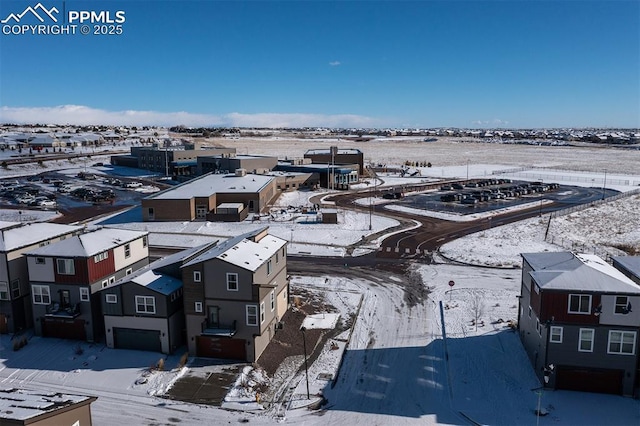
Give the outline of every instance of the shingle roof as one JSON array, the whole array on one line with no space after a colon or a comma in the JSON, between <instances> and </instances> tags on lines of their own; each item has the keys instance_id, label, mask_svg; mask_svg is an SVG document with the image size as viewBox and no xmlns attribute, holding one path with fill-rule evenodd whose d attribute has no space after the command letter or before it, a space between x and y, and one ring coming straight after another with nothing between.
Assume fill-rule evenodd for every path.
<instances>
[{"instance_id":1,"label":"shingle roof","mask_svg":"<svg viewBox=\"0 0 640 426\"><path fill-rule=\"evenodd\" d=\"M548 253L534 253L522 254L522 256L533 269L530 275L542 290L563 290L608 293L640 294L640 287L619 271L597 256L588 254L576 254L568 252L560 252Z\"/></svg>"},{"instance_id":2,"label":"shingle roof","mask_svg":"<svg viewBox=\"0 0 640 426\"><path fill-rule=\"evenodd\" d=\"M0 251L7 252L32 245L73 232L77 232L83 229L81 226L76 226L48 223L32 223L6 222L0 221Z\"/></svg>"},{"instance_id":3,"label":"shingle roof","mask_svg":"<svg viewBox=\"0 0 640 426\"><path fill-rule=\"evenodd\" d=\"M234 237L203 253L183 266L189 266L216 258L250 271L255 271L269 258L274 255L277 251L287 244L287 241L269 234L265 236L257 242L253 242L252 238L269 228L264 227L259 229Z\"/></svg>"},{"instance_id":4,"label":"shingle roof","mask_svg":"<svg viewBox=\"0 0 640 426\"><path fill-rule=\"evenodd\" d=\"M103 228L60 241L53 244L41 247L33 250L26 254L30 255L47 256L88 257L125 244L148 234L148 232Z\"/></svg>"}]
</instances>

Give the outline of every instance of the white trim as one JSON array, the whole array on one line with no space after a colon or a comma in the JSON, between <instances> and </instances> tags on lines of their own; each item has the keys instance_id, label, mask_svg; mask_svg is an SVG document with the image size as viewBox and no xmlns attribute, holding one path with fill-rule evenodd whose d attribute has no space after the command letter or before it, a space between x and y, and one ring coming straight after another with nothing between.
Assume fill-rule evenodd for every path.
<instances>
[{"instance_id":1,"label":"white trim","mask_svg":"<svg viewBox=\"0 0 640 426\"><path fill-rule=\"evenodd\" d=\"M226 273L226 277L227 291L239 291L239 278L237 273ZM236 288L230 288L229 283L230 285L230 281L229 278L231 277L235 277L235 284Z\"/></svg>"},{"instance_id":2,"label":"white trim","mask_svg":"<svg viewBox=\"0 0 640 426\"><path fill-rule=\"evenodd\" d=\"M568 313L571 314L587 315L591 315L592 295L588 294L569 294L568 301ZM579 297L579 304L578 311L571 311L571 302L573 297ZM583 306L582 301L582 297L588 297L588 302L587 306ZM581 309L586 308L586 311Z\"/></svg>"},{"instance_id":3,"label":"white trim","mask_svg":"<svg viewBox=\"0 0 640 426\"><path fill-rule=\"evenodd\" d=\"M610 330L609 333L607 347L607 354L626 355L635 355L636 347L636 335L637 335L636 331L612 330ZM633 339L632 348L631 352L627 352L623 351L624 339L625 335L632 335ZM620 344L620 351L611 351L612 338L612 334L620 334L620 341L615 343Z\"/></svg>"},{"instance_id":4,"label":"white trim","mask_svg":"<svg viewBox=\"0 0 640 426\"><path fill-rule=\"evenodd\" d=\"M136 313L149 314L156 314L155 297L151 296L142 296L136 295L135 297ZM143 310L139 309L140 305L144 307Z\"/></svg>"},{"instance_id":5,"label":"white trim","mask_svg":"<svg viewBox=\"0 0 640 426\"><path fill-rule=\"evenodd\" d=\"M49 286L45 285L32 285L32 299L34 304L43 305L47 305L51 304L51 299ZM35 298L39 298L39 302L37 299Z\"/></svg>"},{"instance_id":6,"label":"white trim","mask_svg":"<svg viewBox=\"0 0 640 426\"><path fill-rule=\"evenodd\" d=\"M106 293L105 298L106 303L113 304L117 303L118 299L116 294L107 294Z\"/></svg>"},{"instance_id":7,"label":"white trim","mask_svg":"<svg viewBox=\"0 0 640 426\"><path fill-rule=\"evenodd\" d=\"M257 305L246 305L245 309L246 311L246 325L249 326L257 326L258 324L258 318L259 314ZM250 322L249 319L250 316L255 318L255 324L254 322ZM249 313L250 309L256 311L253 313Z\"/></svg>"},{"instance_id":8,"label":"white trim","mask_svg":"<svg viewBox=\"0 0 640 426\"><path fill-rule=\"evenodd\" d=\"M265 314L265 302L261 302L260 307L260 324L263 324L265 320L266 315Z\"/></svg>"},{"instance_id":9,"label":"white trim","mask_svg":"<svg viewBox=\"0 0 640 426\"><path fill-rule=\"evenodd\" d=\"M201 272L199 271L193 271L193 278L194 282L201 282Z\"/></svg>"},{"instance_id":10,"label":"white trim","mask_svg":"<svg viewBox=\"0 0 640 426\"><path fill-rule=\"evenodd\" d=\"M194 303L194 308L195 312L202 313L203 311L203 306L202 302L197 301L195 302Z\"/></svg>"},{"instance_id":11,"label":"white trim","mask_svg":"<svg viewBox=\"0 0 640 426\"><path fill-rule=\"evenodd\" d=\"M91 301L90 300L90 293L89 288L85 287L81 287L80 289L79 287L80 301L85 302Z\"/></svg>"},{"instance_id":12,"label":"white trim","mask_svg":"<svg viewBox=\"0 0 640 426\"><path fill-rule=\"evenodd\" d=\"M595 331L594 329L586 328L580 328L579 330L578 347L578 351L581 352L593 352L594 343L595 337ZM581 348L581 344L583 340L583 333L590 332L591 334L590 344L590 348L588 349L583 349ZM584 340L587 341L589 340Z\"/></svg>"},{"instance_id":13,"label":"white trim","mask_svg":"<svg viewBox=\"0 0 640 426\"><path fill-rule=\"evenodd\" d=\"M563 341L563 327L555 326L551 326L549 330L549 342L552 343L562 343ZM559 338L558 340L554 339L554 331L556 332L560 332L556 334Z\"/></svg>"}]
</instances>

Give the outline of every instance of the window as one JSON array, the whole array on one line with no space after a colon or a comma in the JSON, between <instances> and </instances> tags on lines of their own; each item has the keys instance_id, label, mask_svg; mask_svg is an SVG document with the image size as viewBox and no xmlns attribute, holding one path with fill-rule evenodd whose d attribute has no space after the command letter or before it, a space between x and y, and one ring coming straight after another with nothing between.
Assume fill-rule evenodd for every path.
<instances>
[{"instance_id":1,"label":"window","mask_svg":"<svg viewBox=\"0 0 640 426\"><path fill-rule=\"evenodd\" d=\"M270 301L271 311L274 311L275 307L275 290L272 290L270 296Z\"/></svg>"},{"instance_id":2,"label":"window","mask_svg":"<svg viewBox=\"0 0 640 426\"><path fill-rule=\"evenodd\" d=\"M136 306L136 313L146 313L155 314L155 297L149 296L135 296Z\"/></svg>"},{"instance_id":3,"label":"window","mask_svg":"<svg viewBox=\"0 0 640 426\"><path fill-rule=\"evenodd\" d=\"M263 301L260 305L260 322L261 324L264 323L265 319L265 304Z\"/></svg>"},{"instance_id":4,"label":"window","mask_svg":"<svg viewBox=\"0 0 640 426\"><path fill-rule=\"evenodd\" d=\"M272 271L272 263L270 258L267 262L267 275L270 275Z\"/></svg>"},{"instance_id":5,"label":"window","mask_svg":"<svg viewBox=\"0 0 640 426\"><path fill-rule=\"evenodd\" d=\"M609 331L608 354L623 354L634 355L635 353L636 331L613 331Z\"/></svg>"},{"instance_id":6,"label":"window","mask_svg":"<svg viewBox=\"0 0 640 426\"><path fill-rule=\"evenodd\" d=\"M143 248L146 248L148 245L148 236L144 235L146 236L143 236L142 240Z\"/></svg>"},{"instance_id":7,"label":"window","mask_svg":"<svg viewBox=\"0 0 640 426\"><path fill-rule=\"evenodd\" d=\"M32 287L33 303L36 304L49 305L51 302L49 286L37 285L33 285Z\"/></svg>"},{"instance_id":8,"label":"window","mask_svg":"<svg viewBox=\"0 0 640 426\"><path fill-rule=\"evenodd\" d=\"M58 274L65 275L73 275L75 274L74 263L73 259L56 259L57 268L58 270Z\"/></svg>"},{"instance_id":9,"label":"window","mask_svg":"<svg viewBox=\"0 0 640 426\"><path fill-rule=\"evenodd\" d=\"M203 307L202 302L195 302L194 307L195 312L199 312L199 313L203 312Z\"/></svg>"},{"instance_id":10,"label":"window","mask_svg":"<svg viewBox=\"0 0 640 426\"><path fill-rule=\"evenodd\" d=\"M111 284L115 283L115 276L113 276L109 278L109 284Z\"/></svg>"},{"instance_id":11,"label":"window","mask_svg":"<svg viewBox=\"0 0 640 426\"><path fill-rule=\"evenodd\" d=\"M629 312L627 308L629 302L627 296L616 296L615 301L615 311L613 311L617 314L626 314Z\"/></svg>"},{"instance_id":12,"label":"window","mask_svg":"<svg viewBox=\"0 0 640 426\"><path fill-rule=\"evenodd\" d=\"M238 291L238 275L235 273L228 273L226 274L227 284L227 290L230 291Z\"/></svg>"},{"instance_id":13,"label":"window","mask_svg":"<svg viewBox=\"0 0 640 426\"><path fill-rule=\"evenodd\" d=\"M104 251L106 252L99 253L99 254L94 256L94 263L98 263L108 258L108 252Z\"/></svg>"},{"instance_id":14,"label":"window","mask_svg":"<svg viewBox=\"0 0 640 426\"><path fill-rule=\"evenodd\" d=\"M275 253L275 258L276 264L279 263L279 258L280 256L278 252Z\"/></svg>"},{"instance_id":15,"label":"window","mask_svg":"<svg viewBox=\"0 0 640 426\"><path fill-rule=\"evenodd\" d=\"M0 282L0 300L9 300L9 297L8 286L7 282Z\"/></svg>"},{"instance_id":16,"label":"window","mask_svg":"<svg viewBox=\"0 0 640 426\"><path fill-rule=\"evenodd\" d=\"M579 294L571 294L569 297L569 305L568 312L576 314L590 314L591 308L591 295Z\"/></svg>"},{"instance_id":17,"label":"window","mask_svg":"<svg viewBox=\"0 0 640 426\"><path fill-rule=\"evenodd\" d=\"M578 351L583 352L593 352L594 334L594 329L580 329L579 334L579 342Z\"/></svg>"},{"instance_id":18,"label":"window","mask_svg":"<svg viewBox=\"0 0 640 426\"><path fill-rule=\"evenodd\" d=\"M194 271L193 274L193 278L194 282L201 282L201 272L199 271Z\"/></svg>"},{"instance_id":19,"label":"window","mask_svg":"<svg viewBox=\"0 0 640 426\"><path fill-rule=\"evenodd\" d=\"M45 264L46 262L44 257L36 257L35 259L35 263L38 264Z\"/></svg>"},{"instance_id":20,"label":"window","mask_svg":"<svg viewBox=\"0 0 640 426\"><path fill-rule=\"evenodd\" d=\"M11 282L11 290L12 298L15 299L19 298L21 293L20 290L20 279L16 279Z\"/></svg>"},{"instance_id":21,"label":"window","mask_svg":"<svg viewBox=\"0 0 640 426\"><path fill-rule=\"evenodd\" d=\"M79 289L80 297L80 301L87 302L90 300L89 292L89 288L81 288Z\"/></svg>"},{"instance_id":22,"label":"window","mask_svg":"<svg viewBox=\"0 0 640 426\"><path fill-rule=\"evenodd\" d=\"M128 268L127 270L126 268L125 275L129 275L132 274L132 268Z\"/></svg>"},{"instance_id":23,"label":"window","mask_svg":"<svg viewBox=\"0 0 640 426\"><path fill-rule=\"evenodd\" d=\"M551 327L550 328L550 334L549 341L553 343L562 343L563 339L563 328L561 327L553 326Z\"/></svg>"},{"instance_id":24,"label":"window","mask_svg":"<svg viewBox=\"0 0 640 426\"><path fill-rule=\"evenodd\" d=\"M531 318L532 314L532 309L530 305L528 308L528 317Z\"/></svg>"},{"instance_id":25,"label":"window","mask_svg":"<svg viewBox=\"0 0 640 426\"><path fill-rule=\"evenodd\" d=\"M536 329L539 335L541 336L541 327L539 319L536 318Z\"/></svg>"},{"instance_id":26,"label":"window","mask_svg":"<svg viewBox=\"0 0 640 426\"><path fill-rule=\"evenodd\" d=\"M249 326L257 326L258 324L258 311L257 313L258 307L255 305L247 305L246 308L246 324Z\"/></svg>"},{"instance_id":27,"label":"window","mask_svg":"<svg viewBox=\"0 0 640 426\"><path fill-rule=\"evenodd\" d=\"M106 299L106 303L114 304L117 303L117 295L115 294L107 294L105 295Z\"/></svg>"},{"instance_id":28,"label":"window","mask_svg":"<svg viewBox=\"0 0 640 426\"><path fill-rule=\"evenodd\" d=\"M124 249L125 254L125 258L129 258L131 255L131 253L130 244L125 244Z\"/></svg>"},{"instance_id":29,"label":"window","mask_svg":"<svg viewBox=\"0 0 640 426\"><path fill-rule=\"evenodd\" d=\"M108 285L108 280L103 280L102 283L102 288L106 288Z\"/></svg>"}]
</instances>

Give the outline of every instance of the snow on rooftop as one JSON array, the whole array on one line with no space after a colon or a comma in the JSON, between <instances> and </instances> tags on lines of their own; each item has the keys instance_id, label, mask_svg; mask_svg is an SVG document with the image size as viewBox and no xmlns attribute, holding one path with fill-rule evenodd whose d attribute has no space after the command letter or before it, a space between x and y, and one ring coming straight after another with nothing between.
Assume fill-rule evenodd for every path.
<instances>
[{"instance_id":1,"label":"snow on rooftop","mask_svg":"<svg viewBox=\"0 0 640 426\"><path fill-rule=\"evenodd\" d=\"M82 257L91 256L122 245L148 234L147 232L134 231L119 229L110 229L105 228L83 234L32 250L28 254L37 255L59 255L63 252L65 256L78 256Z\"/></svg>"},{"instance_id":2,"label":"snow on rooftop","mask_svg":"<svg viewBox=\"0 0 640 426\"><path fill-rule=\"evenodd\" d=\"M23 421L64 408L71 405L86 401L93 398L88 396L72 395L53 392L32 391L23 389L9 388L4 389L0 389L0 424L5 424L1 419Z\"/></svg>"},{"instance_id":3,"label":"snow on rooftop","mask_svg":"<svg viewBox=\"0 0 640 426\"><path fill-rule=\"evenodd\" d=\"M272 235L267 235L257 243L247 239L243 239L227 250L215 257L221 260L251 271L255 271L268 259L288 242Z\"/></svg>"},{"instance_id":4,"label":"snow on rooftop","mask_svg":"<svg viewBox=\"0 0 640 426\"><path fill-rule=\"evenodd\" d=\"M216 193L254 193L258 192L273 180L272 176L248 174L244 176L237 176L233 174L222 175L210 174L175 187L152 196L149 198L158 199L190 199L194 197L208 197Z\"/></svg>"},{"instance_id":5,"label":"snow on rooftop","mask_svg":"<svg viewBox=\"0 0 640 426\"><path fill-rule=\"evenodd\" d=\"M149 270L131 279L130 281L139 285L144 286L161 294L168 295L181 287L182 287L182 281L180 280L165 274L159 274L152 270Z\"/></svg>"},{"instance_id":6,"label":"snow on rooftop","mask_svg":"<svg viewBox=\"0 0 640 426\"><path fill-rule=\"evenodd\" d=\"M0 222L0 250L5 251L15 250L20 248L25 247L72 232L80 231L83 227L49 223L28 223L6 222Z\"/></svg>"}]
</instances>

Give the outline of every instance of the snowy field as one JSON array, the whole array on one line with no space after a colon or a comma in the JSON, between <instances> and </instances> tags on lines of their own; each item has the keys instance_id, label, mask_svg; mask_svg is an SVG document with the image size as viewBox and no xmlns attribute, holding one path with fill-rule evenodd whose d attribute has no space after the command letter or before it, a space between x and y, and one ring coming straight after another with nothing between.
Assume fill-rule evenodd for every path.
<instances>
[{"instance_id":1,"label":"snowy field","mask_svg":"<svg viewBox=\"0 0 640 426\"><path fill-rule=\"evenodd\" d=\"M387 281L347 279L328 276L323 279L293 277L292 285L325 292L328 301L346 317L359 305L359 312L335 387L323 387L315 374L337 369L336 351L326 347L312 370L312 393L322 392L329 402L320 416L304 409L270 410L243 413L161 399L159 395L185 370L179 367L180 352L166 359L164 371L153 371L160 354L109 349L101 345L80 344L82 352L77 350L78 343L33 337L27 346L14 353L7 336L0 336L0 387L14 386L99 396L92 406L93 424L192 425L232 423L318 425L332 424L403 425L459 424L544 425L640 425L640 401L628 398L564 391L536 392L539 384L516 334L506 325L516 319L520 278L520 252L559 251L568 245L589 252L620 254L620 248L639 247L640 195L634 195L549 220L547 216L489 229L444 245L443 256L481 267L448 264L445 258L437 258L442 264L416 266L431 294L425 302L409 307L396 277L390 276ZM421 172L423 177L464 177L485 176L495 171L526 167L526 172L567 177L583 185L600 187L604 182L604 169L620 191L633 190L640 152L598 148L540 147L442 141L427 144L416 140L398 140L391 152L383 142L357 143L338 142L337 146L362 148L368 161L399 165L407 159L430 161L434 166ZM369 233L369 214L341 211L339 226L298 223L288 211L264 223L219 224L205 223L142 224L134 210L108 219L104 225L149 230L157 242L171 243L181 233L183 246L196 245L201 239L226 238L266 224L279 237L292 241L290 253L347 255L347 248ZM272 146L262 140L254 142L241 139L230 141L254 154L272 154L275 146L282 147L281 156L301 156L306 149L334 145L336 141L275 140ZM287 193L278 201L277 210L309 205L309 197L323 193ZM398 224L395 220L373 215L371 232L381 232ZM443 304L449 363L445 362L439 303ZM255 394L241 395L235 390L230 393L232 402L253 404ZM46 220L51 213L22 212L21 220ZM43 169L2 170L3 176L23 176ZM304 393L302 376L295 377L295 396ZM15 210L0 211L0 220L15 220ZM539 403L550 415L538 418L533 413ZM391 176L384 176L385 184L405 184Z\"/></svg>"}]
</instances>

